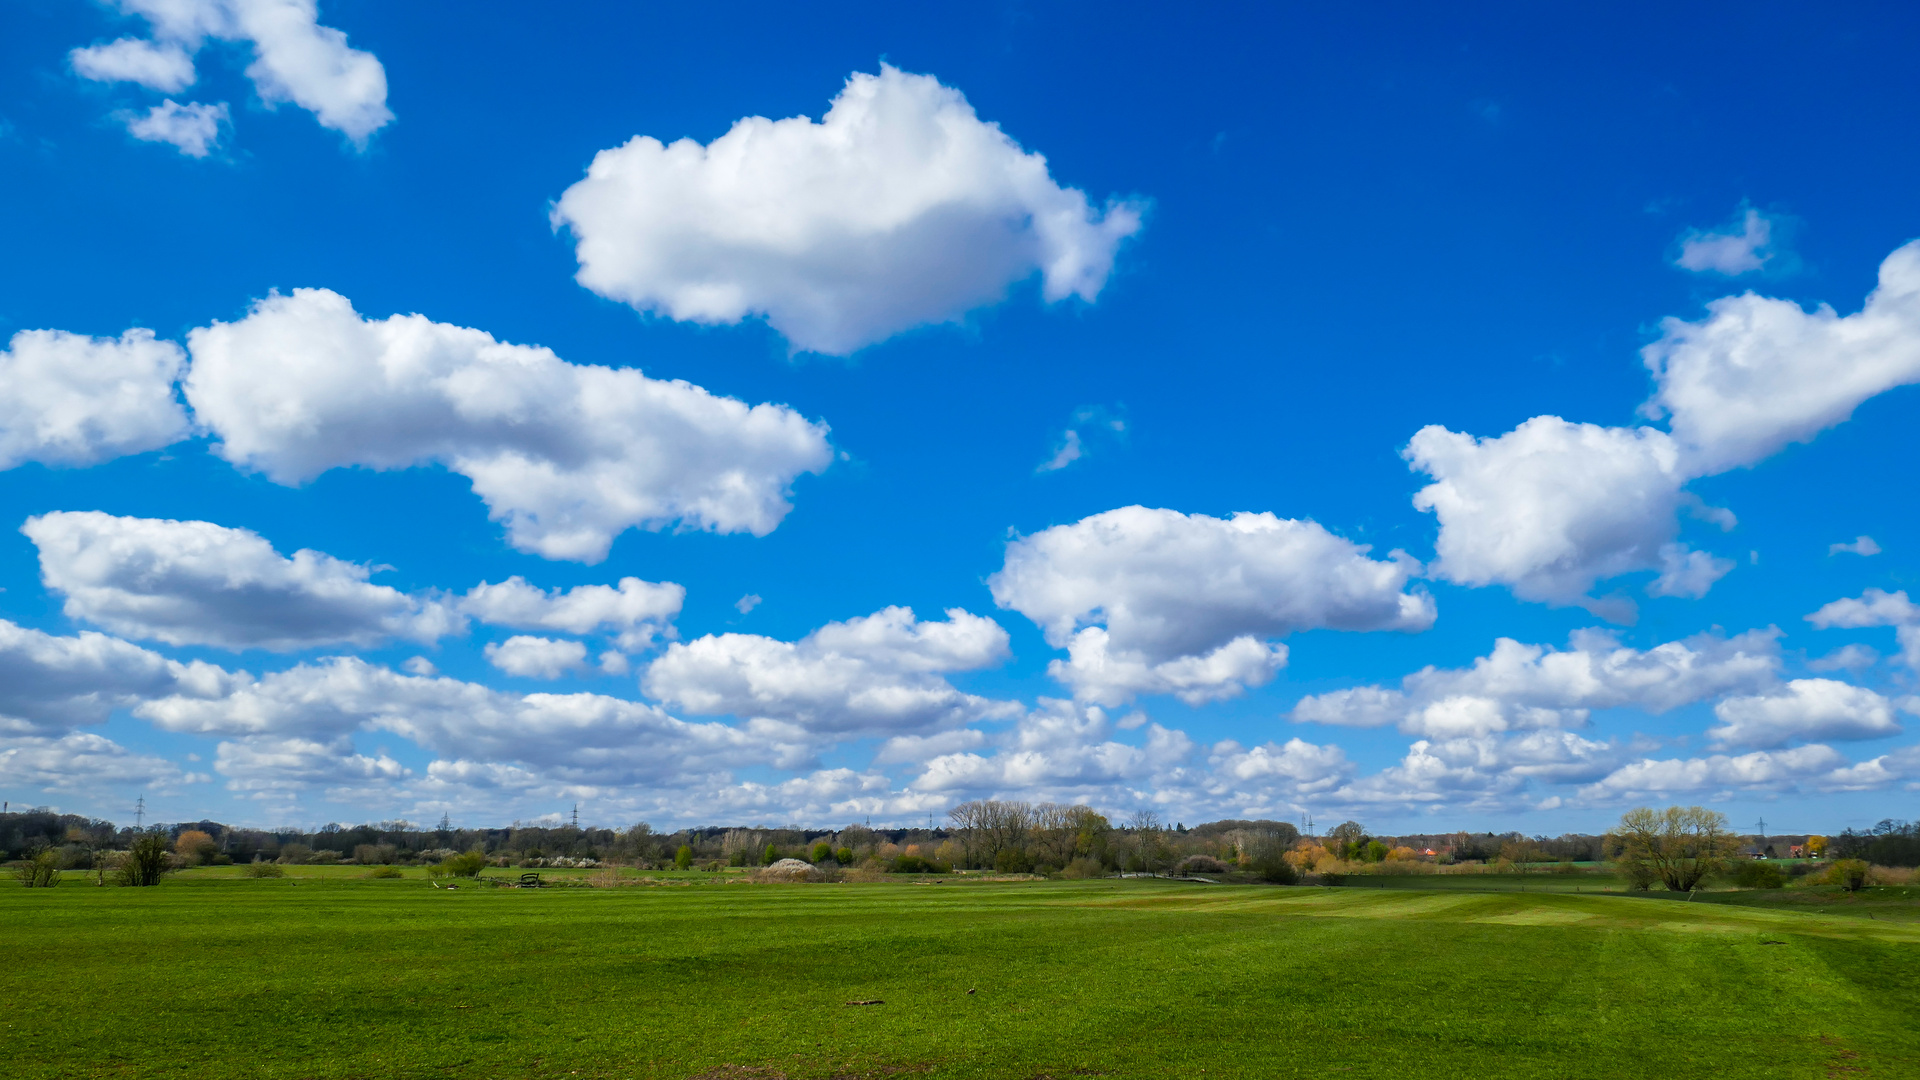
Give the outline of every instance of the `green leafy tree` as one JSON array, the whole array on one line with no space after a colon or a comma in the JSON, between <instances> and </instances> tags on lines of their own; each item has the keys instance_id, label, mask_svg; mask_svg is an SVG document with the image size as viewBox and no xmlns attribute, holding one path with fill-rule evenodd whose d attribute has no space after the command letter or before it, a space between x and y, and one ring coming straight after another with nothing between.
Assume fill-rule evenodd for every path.
<instances>
[{"instance_id":1,"label":"green leafy tree","mask_svg":"<svg viewBox=\"0 0 1920 1080\"><path fill-rule=\"evenodd\" d=\"M833 854L831 845L825 841L818 841L812 847L810 853L810 861L816 864L829 860Z\"/></svg>"},{"instance_id":2,"label":"green leafy tree","mask_svg":"<svg viewBox=\"0 0 1920 1080\"><path fill-rule=\"evenodd\" d=\"M835 860L844 865L850 865L853 861L853 853L850 847L843 846L835 849Z\"/></svg>"},{"instance_id":3,"label":"green leafy tree","mask_svg":"<svg viewBox=\"0 0 1920 1080\"><path fill-rule=\"evenodd\" d=\"M680 845L677 850L674 857L674 867L678 870L687 870L691 868L693 857L692 848L688 845Z\"/></svg>"},{"instance_id":4,"label":"green leafy tree","mask_svg":"<svg viewBox=\"0 0 1920 1080\"><path fill-rule=\"evenodd\" d=\"M778 849L774 844L769 843L764 850L762 861L762 865L770 865L779 860L780 856Z\"/></svg>"},{"instance_id":5,"label":"green leafy tree","mask_svg":"<svg viewBox=\"0 0 1920 1080\"><path fill-rule=\"evenodd\" d=\"M1627 812L1609 836L1610 846L1618 853L1615 861L1630 882L1640 879L1659 880L1671 891L1692 892L1708 877L1722 869L1736 844L1724 814L1697 806L1656 809L1642 807Z\"/></svg>"}]
</instances>

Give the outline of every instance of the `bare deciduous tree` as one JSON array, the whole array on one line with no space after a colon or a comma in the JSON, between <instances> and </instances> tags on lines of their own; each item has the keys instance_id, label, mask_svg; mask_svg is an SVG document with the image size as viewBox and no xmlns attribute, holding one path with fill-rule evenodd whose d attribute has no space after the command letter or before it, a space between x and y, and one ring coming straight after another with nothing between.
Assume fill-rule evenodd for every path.
<instances>
[{"instance_id":1,"label":"bare deciduous tree","mask_svg":"<svg viewBox=\"0 0 1920 1080\"><path fill-rule=\"evenodd\" d=\"M57 885L60 879L60 852L52 847L42 847L33 852L28 858L14 868L14 876L24 886L30 888L48 888Z\"/></svg>"},{"instance_id":2,"label":"bare deciduous tree","mask_svg":"<svg viewBox=\"0 0 1920 1080\"><path fill-rule=\"evenodd\" d=\"M136 837L120 861L118 874L121 885L145 887L158 885L161 879L175 867L165 833L147 832Z\"/></svg>"}]
</instances>

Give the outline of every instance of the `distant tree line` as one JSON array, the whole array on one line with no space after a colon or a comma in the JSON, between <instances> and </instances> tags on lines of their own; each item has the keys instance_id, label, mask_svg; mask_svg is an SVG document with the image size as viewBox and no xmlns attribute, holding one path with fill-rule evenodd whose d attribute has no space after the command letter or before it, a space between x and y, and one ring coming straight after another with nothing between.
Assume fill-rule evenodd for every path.
<instances>
[{"instance_id":1,"label":"distant tree line","mask_svg":"<svg viewBox=\"0 0 1920 1080\"><path fill-rule=\"evenodd\" d=\"M1885 819L1866 832L1845 831L1828 839L1828 851L1835 859L1855 859L1887 867L1920 867L1920 823Z\"/></svg>"},{"instance_id":2,"label":"distant tree line","mask_svg":"<svg viewBox=\"0 0 1920 1080\"><path fill-rule=\"evenodd\" d=\"M169 867L238 864L437 865L456 855L495 867L598 866L698 869L766 866L788 857L821 866L887 873L943 873L958 869L1084 877L1127 873L1167 875L1235 873L1284 882L1306 873L1337 874L1379 863L1481 863L1527 870L1619 860L1621 834L1528 836L1518 832L1376 835L1351 820L1312 837L1285 821L1229 819L1188 826L1142 810L1117 823L1086 806L982 799L955 806L939 828L875 828L860 824L834 829L707 826L659 833L645 822L624 828L520 823L494 828L457 828L445 817L435 826L396 821L302 829L253 829L208 820L153 825L137 831L112 822L39 808L0 814L0 862L35 861L63 870L119 870L141 837L157 837ZM1865 832L1846 832L1832 838L1831 856L1890 866L1920 866L1920 825L1888 820ZM1737 837L1727 833L1713 841L1721 855L1785 853L1789 837Z\"/></svg>"}]
</instances>

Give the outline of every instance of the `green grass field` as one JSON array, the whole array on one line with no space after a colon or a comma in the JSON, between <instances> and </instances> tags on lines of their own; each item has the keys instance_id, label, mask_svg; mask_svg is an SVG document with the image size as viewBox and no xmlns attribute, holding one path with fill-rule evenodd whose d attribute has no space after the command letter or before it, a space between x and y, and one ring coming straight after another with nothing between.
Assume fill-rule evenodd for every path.
<instances>
[{"instance_id":1,"label":"green grass field","mask_svg":"<svg viewBox=\"0 0 1920 1080\"><path fill-rule=\"evenodd\" d=\"M0 1058L9 1077L811 1077L921 1073L934 1077L1661 1077L1920 1077L1920 901L1913 890L1704 894L1695 901L1593 894L1593 881L1511 881L1395 880L1391 887L1287 888L1128 881L432 890L422 876L367 881L353 868L296 868L289 879L247 880L230 870L188 871L153 889L93 888L74 875L58 890L0 889Z\"/></svg>"}]
</instances>

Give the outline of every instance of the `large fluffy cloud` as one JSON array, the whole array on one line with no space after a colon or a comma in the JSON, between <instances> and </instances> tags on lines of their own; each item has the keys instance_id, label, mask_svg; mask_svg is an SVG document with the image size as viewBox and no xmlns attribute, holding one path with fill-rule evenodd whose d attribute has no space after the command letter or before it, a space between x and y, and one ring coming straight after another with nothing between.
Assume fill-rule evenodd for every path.
<instances>
[{"instance_id":1,"label":"large fluffy cloud","mask_svg":"<svg viewBox=\"0 0 1920 1080\"><path fill-rule=\"evenodd\" d=\"M1849 419L1860 403L1889 389L1920 380L1920 240L1897 249L1881 264L1877 287L1859 311L1843 317L1824 304L1810 313L1796 303L1747 293L1711 302L1706 318L1695 323L1671 318L1662 322L1662 337L1644 349L1645 361L1658 386L1647 412L1666 416L1689 475L1709 475L1762 460L1793 442L1808 442L1821 431Z\"/></svg>"},{"instance_id":2,"label":"large fluffy cloud","mask_svg":"<svg viewBox=\"0 0 1920 1080\"><path fill-rule=\"evenodd\" d=\"M21 530L38 546L43 584L64 596L65 613L130 637L238 649L290 650L339 643L371 644L389 636L429 642L463 628L463 622L446 601L411 596L368 581L370 569L305 548L286 558L255 532L205 522L134 518L90 512L53 512L29 519Z\"/></svg>"},{"instance_id":3,"label":"large fluffy cloud","mask_svg":"<svg viewBox=\"0 0 1920 1080\"><path fill-rule=\"evenodd\" d=\"M884 64L879 75L854 74L822 120L745 118L707 146L685 138L668 145L645 135L596 155L585 177L560 196L551 216L577 239L580 283L603 295L680 320L724 324L761 314L798 349L841 355L914 326L956 320L1038 270L1049 302L1075 295L1092 302L1108 277L1118 244L1140 228L1141 205L1117 200L1096 212L1081 191L1055 183L1042 156L1026 152L994 124L981 121L959 91Z\"/></svg>"},{"instance_id":4,"label":"large fluffy cloud","mask_svg":"<svg viewBox=\"0 0 1920 1080\"><path fill-rule=\"evenodd\" d=\"M1673 439L1655 429L1608 428L1541 415L1500 437L1479 439L1435 425L1419 430L1405 450L1410 463L1435 479L1415 496L1415 507L1435 513L1441 524L1434 574L1467 585L1507 584L1523 599L1593 607L1618 616L1622 610L1586 598L1598 580L1657 566L1665 567L1661 590L1698 596L1732 565L1723 561L1698 562L1703 556L1674 543L1679 529L1676 511L1687 502Z\"/></svg>"},{"instance_id":5,"label":"large fluffy cloud","mask_svg":"<svg viewBox=\"0 0 1920 1080\"><path fill-rule=\"evenodd\" d=\"M486 333L410 315L364 320L342 296L327 290L299 289L259 301L246 319L193 330L188 339L194 362L185 389L199 421L219 436L218 454L281 483L296 484L335 467L403 468L435 461L468 478L517 547L554 558L599 562L619 531L668 525L764 535L789 511L788 488L798 474L823 470L831 459L825 428L780 405L746 405L681 381L654 380L636 370L569 364L546 349L498 342Z\"/></svg>"},{"instance_id":6,"label":"large fluffy cloud","mask_svg":"<svg viewBox=\"0 0 1920 1080\"><path fill-rule=\"evenodd\" d=\"M320 123L362 145L371 134L394 118L386 103L387 89L384 67L372 54L349 47L345 33L319 24L316 0L117 0L123 11L145 17L151 26L154 39L123 38L107 44L75 49L69 56L77 75L100 81L127 81L170 93L194 83L196 75L191 57L208 39L250 44L254 59L246 71L262 101L270 107L289 101L312 113Z\"/></svg>"},{"instance_id":7,"label":"large fluffy cloud","mask_svg":"<svg viewBox=\"0 0 1920 1080\"><path fill-rule=\"evenodd\" d=\"M1668 421L1669 431L1601 427L1549 417L1534 417L1503 437L1478 439L1433 425L1417 433L1405 452L1412 465L1435 479L1415 496L1416 507L1436 513L1441 524L1435 572L1466 585L1506 584L1522 598L1583 605L1614 618L1631 617L1626 602L1595 603L1585 595L1600 581L1625 573L1657 569L1654 595L1701 596L1733 563L1679 545L1677 511L1687 507L1728 528L1733 515L1703 506L1684 490L1689 481L1754 463L1849 418L1859 403L1890 388L1920 380L1920 241L1894 251L1881 265L1879 285L1859 312L1842 317L1824 305L1811 313L1792 302L1746 294L1716 300L1700 321L1666 319L1660 337L1642 351L1657 388L1642 411Z\"/></svg>"},{"instance_id":8,"label":"large fluffy cloud","mask_svg":"<svg viewBox=\"0 0 1920 1080\"><path fill-rule=\"evenodd\" d=\"M1869 739L1898 734L1903 730L1895 720L1893 703L1874 691L1828 678L1796 679L1765 694L1733 697L1716 704L1714 712L1721 723L1708 732L1722 746L1771 749L1795 740Z\"/></svg>"},{"instance_id":9,"label":"large fluffy cloud","mask_svg":"<svg viewBox=\"0 0 1920 1080\"><path fill-rule=\"evenodd\" d=\"M1004 567L988 580L996 603L1033 619L1054 647L1070 649L1070 660L1053 662L1049 671L1087 701L1115 705L1138 693L1174 693L1194 704L1267 681L1285 661L1285 647L1266 640L1314 628L1420 631L1432 625L1436 613L1430 596L1406 588L1418 565L1397 551L1389 561L1367 558L1369 548L1336 536L1313 522L1280 519L1269 513L1239 513L1227 519L1131 505L1016 540L1008 546Z\"/></svg>"},{"instance_id":10,"label":"large fluffy cloud","mask_svg":"<svg viewBox=\"0 0 1920 1080\"><path fill-rule=\"evenodd\" d=\"M1621 646L1610 634L1582 630L1564 651L1499 638L1492 653L1463 669L1425 668L1404 678L1399 689L1368 686L1304 697L1293 710L1293 720L1364 728L1394 724L1407 733L1440 740L1488 736L1497 733L1584 725L1591 710L1625 707L1660 713L1732 692L1756 692L1770 688L1777 678L1779 660L1773 632L1755 631L1729 638L1706 636L1665 643L1643 651Z\"/></svg>"},{"instance_id":11,"label":"large fluffy cloud","mask_svg":"<svg viewBox=\"0 0 1920 1080\"><path fill-rule=\"evenodd\" d=\"M177 764L158 757L134 752L101 735L88 732L73 732L57 737L0 737L0 773L11 790L30 789L84 793L100 798L119 796L130 789L152 793L173 793L188 784L209 780L205 774L184 772Z\"/></svg>"},{"instance_id":12,"label":"large fluffy cloud","mask_svg":"<svg viewBox=\"0 0 1920 1080\"><path fill-rule=\"evenodd\" d=\"M1008 636L996 622L956 608L948 611L945 622L918 621L910 609L894 606L867 616L828 624L793 643L746 633L711 636L672 646L649 666L642 681L647 694L693 714L775 719L815 732L844 736L867 733L922 735L984 718L1014 715L1018 707L958 691L943 676L997 664L1008 656Z\"/></svg>"},{"instance_id":13,"label":"large fluffy cloud","mask_svg":"<svg viewBox=\"0 0 1920 1080\"><path fill-rule=\"evenodd\" d=\"M203 663L183 664L121 640L93 632L60 637L0 620L0 735L59 736L78 727L104 722L115 708L131 707L156 696L187 697L223 693L228 683L224 671Z\"/></svg>"},{"instance_id":14,"label":"large fluffy cloud","mask_svg":"<svg viewBox=\"0 0 1920 1080\"><path fill-rule=\"evenodd\" d=\"M14 335L7 351L0 353L0 470L31 461L50 465L83 466L168 445L187 434L189 424L173 388L187 357L177 345L156 339L150 330L135 329L115 338L94 338L53 330L23 331Z\"/></svg>"}]
</instances>

